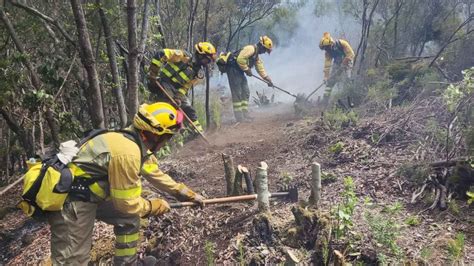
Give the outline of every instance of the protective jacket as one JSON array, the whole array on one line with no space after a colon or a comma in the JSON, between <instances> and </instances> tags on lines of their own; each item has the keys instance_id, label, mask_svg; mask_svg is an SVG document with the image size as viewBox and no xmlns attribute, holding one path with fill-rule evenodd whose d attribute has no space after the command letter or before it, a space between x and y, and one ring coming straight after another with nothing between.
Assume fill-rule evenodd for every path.
<instances>
[{"instance_id":1,"label":"protective jacket","mask_svg":"<svg viewBox=\"0 0 474 266\"><path fill-rule=\"evenodd\" d=\"M330 75L331 65L332 67L333 59L335 64L340 65L343 61L345 59L351 61L353 60L355 55L353 50L349 43L346 41L341 39L336 41L332 49L329 51L326 50L325 54L324 69L324 76L327 80L328 79Z\"/></svg>"},{"instance_id":2,"label":"protective jacket","mask_svg":"<svg viewBox=\"0 0 474 266\"><path fill-rule=\"evenodd\" d=\"M156 53L151 63L149 77L152 83L157 77L171 84L183 95L187 95L188 91L201 79L203 78L203 75L199 75L201 67L194 63L193 64L192 55L186 51L174 49L162 49Z\"/></svg>"},{"instance_id":3,"label":"protective jacket","mask_svg":"<svg viewBox=\"0 0 474 266\"><path fill-rule=\"evenodd\" d=\"M264 68L263 61L259 56L256 45L247 45L240 50L235 52L234 55L237 66L243 71L247 71L250 68L255 67L258 73L262 78L266 78L267 74Z\"/></svg>"},{"instance_id":4,"label":"protective jacket","mask_svg":"<svg viewBox=\"0 0 474 266\"><path fill-rule=\"evenodd\" d=\"M142 217L149 214L152 207L149 201L141 197L142 188L140 178L142 176L155 187L174 196L180 200L193 200L196 194L188 188L184 184L175 182L170 176L164 173L159 169L156 157L152 155L148 155L140 138L133 138L126 134L115 132L109 132L97 136L83 144L77 156L70 165L76 180L90 180L94 181L88 187L95 197L103 200L110 199L116 209L125 214L138 215ZM138 134L133 127L127 128L132 134Z\"/></svg>"}]
</instances>

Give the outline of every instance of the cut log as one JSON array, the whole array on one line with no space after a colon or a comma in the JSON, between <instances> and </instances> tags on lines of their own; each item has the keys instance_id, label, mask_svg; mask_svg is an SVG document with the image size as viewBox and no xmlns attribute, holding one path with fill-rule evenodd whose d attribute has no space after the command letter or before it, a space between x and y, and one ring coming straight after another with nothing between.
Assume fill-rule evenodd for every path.
<instances>
[{"instance_id":1,"label":"cut log","mask_svg":"<svg viewBox=\"0 0 474 266\"><path fill-rule=\"evenodd\" d=\"M319 163L314 162L313 164L312 162L312 175L311 190L311 194L309 199L309 203L315 207L318 207L319 202L321 194L321 168Z\"/></svg>"},{"instance_id":2,"label":"cut log","mask_svg":"<svg viewBox=\"0 0 474 266\"><path fill-rule=\"evenodd\" d=\"M233 188L233 195L241 195L243 194L242 181L243 175L242 168L244 168L240 165L237 166L237 171L235 171L234 185Z\"/></svg>"},{"instance_id":3,"label":"cut log","mask_svg":"<svg viewBox=\"0 0 474 266\"><path fill-rule=\"evenodd\" d=\"M223 153L222 156L224 167L226 183L226 188L227 196L229 196L233 194L234 180L235 172L233 164L233 160L231 156Z\"/></svg>"},{"instance_id":4,"label":"cut log","mask_svg":"<svg viewBox=\"0 0 474 266\"><path fill-rule=\"evenodd\" d=\"M254 194L254 189L252 180L249 169L247 168L242 166L242 168L239 164L239 170L242 174L245 181L246 186L246 190L247 194Z\"/></svg>"},{"instance_id":5,"label":"cut log","mask_svg":"<svg viewBox=\"0 0 474 266\"><path fill-rule=\"evenodd\" d=\"M256 180L257 198L259 211L262 212L268 212L269 210L269 198L270 194L268 190L268 186L267 173L268 165L264 162L260 162L260 164L258 168L257 167Z\"/></svg>"}]
</instances>

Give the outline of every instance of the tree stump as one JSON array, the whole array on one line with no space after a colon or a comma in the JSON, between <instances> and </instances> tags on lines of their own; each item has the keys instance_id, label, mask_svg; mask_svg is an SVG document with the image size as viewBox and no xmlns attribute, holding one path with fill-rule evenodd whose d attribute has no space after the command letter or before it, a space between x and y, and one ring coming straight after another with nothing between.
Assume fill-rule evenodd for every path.
<instances>
[{"instance_id":1,"label":"tree stump","mask_svg":"<svg viewBox=\"0 0 474 266\"><path fill-rule=\"evenodd\" d=\"M258 168L257 168L255 184L256 184L257 194L258 207L260 212L262 213L270 211L269 210L269 198L270 194L268 190L268 186L267 173L268 165L264 162L260 162L260 164Z\"/></svg>"},{"instance_id":2,"label":"tree stump","mask_svg":"<svg viewBox=\"0 0 474 266\"><path fill-rule=\"evenodd\" d=\"M236 195L241 195L243 194L242 181L243 175L242 168L246 168L238 164L237 169L237 171L235 171L234 183L233 190L233 195L238 196Z\"/></svg>"},{"instance_id":3,"label":"tree stump","mask_svg":"<svg viewBox=\"0 0 474 266\"><path fill-rule=\"evenodd\" d=\"M312 162L312 171L311 190L311 194L309 198L309 204L317 208L318 206L321 194L321 168L319 163L314 162L313 164Z\"/></svg>"},{"instance_id":4,"label":"tree stump","mask_svg":"<svg viewBox=\"0 0 474 266\"><path fill-rule=\"evenodd\" d=\"M231 156L223 153L222 156L224 167L226 183L226 190L227 196L233 195L234 182L235 176L235 172L233 164L233 160Z\"/></svg>"},{"instance_id":5,"label":"tree stump","mask_svg":"<svg viewBox=\"0 0 474 266\"><path fill-rule=\"evenodd\" d=\"M238 166L238 170L241 174L242 172L242 177L244 178L246 187L246 193L249 194L254 194L254 189L252 180L249 169L240 165Z\"/></svg>"}]
</instances>

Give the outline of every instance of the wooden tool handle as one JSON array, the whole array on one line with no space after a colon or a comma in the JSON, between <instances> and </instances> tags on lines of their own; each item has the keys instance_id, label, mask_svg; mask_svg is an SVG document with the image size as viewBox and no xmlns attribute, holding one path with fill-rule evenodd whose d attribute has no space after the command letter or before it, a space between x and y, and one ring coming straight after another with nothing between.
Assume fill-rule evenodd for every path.
<instances>
[{"instance_id":1,"label":"wooden tool handle","mask_svg":"<svg viewBox=\"0 0 474 266\"><path fill-rule=\"evenodd\" d=\"M254 200L258 197L255 193L250 195L234 196L230 197L226 197L209 199L205 199L204 202L206 205L209 204L230 203L234 202L238 202ZM194 202L177 202L175 203L170 203L170 207L173 208L179 208L193 206L198 206L198 203Z\"/></svg>"}]
</instances>

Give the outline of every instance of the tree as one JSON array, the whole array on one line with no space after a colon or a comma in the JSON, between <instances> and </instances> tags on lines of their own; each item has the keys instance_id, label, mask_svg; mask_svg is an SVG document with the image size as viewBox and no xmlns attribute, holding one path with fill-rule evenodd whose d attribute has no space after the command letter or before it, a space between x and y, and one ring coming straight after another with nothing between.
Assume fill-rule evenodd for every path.
<instances>
[{"instance_id":1,"label":"tree","mask_svg":"<svg viewBox=\"0 0 474 266\"><path fill-rule=\"evenodd\" d=\"M91 117L93 128L105 128L101 92L94 57L84 14L82 7L78 0L71 0L71 5L74 16L78 34L78 38L80 50L80 55L82 63L87 72L87 74L89 85L86 96L89 101L89 112Z\"/></svg>"}]
</instances>

